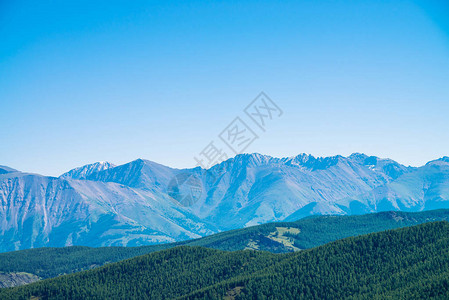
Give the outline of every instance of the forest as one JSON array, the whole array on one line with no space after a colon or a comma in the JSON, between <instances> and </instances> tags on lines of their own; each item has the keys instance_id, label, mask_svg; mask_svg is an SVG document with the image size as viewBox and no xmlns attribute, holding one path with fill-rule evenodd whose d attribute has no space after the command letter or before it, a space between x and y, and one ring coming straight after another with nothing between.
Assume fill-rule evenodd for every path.
<instances>
[{"instance_id":1,"label":"forest","mask_svg":"<svg viewBox=\"0 0 449 300\"><path fill-rule=\"evenodd\" d=\"M184 245L189 246L198 246L227 251L235 251L249 249L248 245L252 244L253 248L274 253L287 253L296 250L271 237L276 235L279 228L297 228L299 233L284 232L284 237L290 239L292 244L298 249L308 249L323 245L343 238L421 224L427 222L449 220L449 210L434 210L416 213L398 212L386 212L356 216L323 216L311 217L292 222L286 222L270 223L216 234L199 239L176 243L135 247L105 247L95 248L76 246L60 248L41 248L24 250L5 253L0 253L0 272L25 272L33 274L45 279L95 268L107 264L153 252Z\"/></svg>"},{"instance_id":2,"label":"forest","mask_svg":"<svg viewBox=\"0 0 449 300\"><path fill-rule=\"evenodd\" d=\"M307 250L282 254L274 254L263 251L244 250L231 252L194 246L181 246L144 255L90 270L45 280L19 287L0 290L0 299L28 299L35 297L42 299L184 299L209 299L214 298L241 299L349 299L428 298L442 299L449 297L449 223L444 221L423 224L415 226L342 239L328 244Z\"/></svg>"}]
</instances>

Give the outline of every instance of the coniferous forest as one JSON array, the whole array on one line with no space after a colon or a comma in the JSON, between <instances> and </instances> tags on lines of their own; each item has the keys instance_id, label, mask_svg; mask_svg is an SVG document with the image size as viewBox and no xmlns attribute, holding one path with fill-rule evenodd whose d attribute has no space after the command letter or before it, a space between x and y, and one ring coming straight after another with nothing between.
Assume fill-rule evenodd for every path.
<instances>
[{"instance_id":1,"label":"coniferous forest","mask_svg":"<svg viewBox=\"0 0 449 300\"><path fill-rule=\"evenodd\" d=\"M36 275L41 278L45 279L90 269L111 263L149 253L183 245L190 246L198 246L228 251L235 251L247 249L266 251L274 253L285 253L316 247L343 238L414 225L434 221L449 220L449 210L436 210L416 213L396 212L386 212L356 216L323 216L306 218L293 222L282 222L265 224L221 233L194 240L176 243L136 247L106 247L94 248L77 246L60 248L41 248L24 250L5 253L0 253L0 272L25 272ZM278 232L279 228L286 228L297 229L296 233L287 232L283 234L289 240L292 247L273 238ZM247 246L252 243L252 248Z\"/></svg>"},{"instance_id":2,"label":"coniferous forest","mask_svg":"<svg viewBox=\"0 0 449 300\"><path fill-rule=\"evenodd\" d=\"M263 251L248 250L231 252L201 247L181 246L148 254L90 270L46 280L23 286L0 291L0 299L29 299L35 297L40 299L214 299L218 298L235 299L435 299L447 299L449 295L449 222L433 222L415 226L348 238L307 250L283 254L274 254Z\"/></svg>"}]
</instances>

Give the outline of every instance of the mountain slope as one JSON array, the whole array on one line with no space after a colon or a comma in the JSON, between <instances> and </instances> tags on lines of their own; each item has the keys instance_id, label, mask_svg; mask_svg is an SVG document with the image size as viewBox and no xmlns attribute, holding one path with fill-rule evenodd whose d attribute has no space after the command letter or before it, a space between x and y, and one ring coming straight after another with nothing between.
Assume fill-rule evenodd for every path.
<instances>
[{"instance_id":1,"label":"mountain slope","mask_svg":"<svg viewBox=\"0 0 449 300\"><path fill-rule=\"evenodd\" d=\"M120 184L48 177L17 172L0 175L0 205L1 226L0 251L7 251L37 247L50 246L86 245L93 246L122 245L134 246L194 238L213 233L216 229L200 220L188 210L179 206L163 197L144 190L137 190Z\"/></svg>"},{"instance_id":2,"label":"mountain slope","mask_svg":"<svg viewBox=\"0 0 449 300\"><path fill-rule=\"evenodd\" d=\"M289 256L267 268L262 268L249 276L245 275L204 288L180 298L189 299L217 298L232 294L237 299L250 299L270 297L277 299L422 299L447 299L449 295L449 259L449 222L437 222L401 229L341 240L330 244Z\"/></svg>"},{"instance_id":3,"label":"mountain slope","mask_svg":"<svg viewBox=\"0 0 449 300\"><path fill-rule=\"evenodd\" d=\"M0 254L0 272L25 272L33 274L45 279L61 275L89 269L113 262L182 245L191 246L199 246L221 250L234 251L247 249L260 250L276 253L285 253L319 246L343 238L435 221L449 220L449 210L438 210L418 213L388 212L358 216L325 216L302 219L295 222L288 222L272 223L219 233L206 237L190 241L167 244L137 247L113 247L91 248L87 247L43 248L24 250Z\"/></svg>"},{"instance_id":4,"label":"mountain slope","mask_svg":"<svg viewBox=\"0 0 449 300\"><path fill-rule=\"evenodd\" d=\"M198 216L227 230L242 227L283 220L296 211L313 204L314 209L301 217L316 214L351 214L338 204L338 200L363 193L390 182L401 175L413 171L413 168L407 168L391 161L383 162L381 167L374 167L354 156L346 158L341 156L325 158L316 158L310 155L301 155L291 158L278 159L258 154L243 154L235 157L214 167L204 174L219 174L216 180L211 182L203 178L204 192L200 200L193 204L192 208ZM396 172L392 172L389 168L397 168ZM221 218L225 211L227 218Z\"/></svg>"},{"instance_id":5,"label":"mountain slope","mask_svg":"<svg viewBox=\"0 0 449 300\"><path fill-rule=\"evenodd\" d=\"M0 290L0 298L5 299L28 299L33 296L42 299L60 299L64 298L79 299L93 298L160 299L174 298L193 299L206 299L226 297L240 299L251 299L269 297L276 299L341 299L345 298L364 299L372 298L383 299L390 297L417 298L449 297L449 259L449 222L437 222L412 227L341 240L313 249L290 254L275 255L264 252L248 251L226 252L196 247L178 247L138 257L92 270L47 280L16 288Z\"/></svg>"},{"instance_id":6,"label":"mountain slope","mask_svg":"<svg viewBox=\"0 0 449 300\"><path fill-rule=\"evenodd\" d=\"M389 210L416 211L447 208L449 197L449 158L445 157L428 163L424 166L410 173L402 175L396 180L392 182L378 187L372 190L352 198L344 199L340 203L349 207L356 207L359 212L367 212Z\"/></svg>"},{"instance_id":7,"label":"mountain slope","mask_svg":"<svg viewBox=\"0 0 449 300\"><path fill-rule=\"evenodd\" d=\"M0 164L0 175L3 174L9 173L18 172L18 171L12 168L5 166L1 166Z\"/></svg>"}]
</instances>

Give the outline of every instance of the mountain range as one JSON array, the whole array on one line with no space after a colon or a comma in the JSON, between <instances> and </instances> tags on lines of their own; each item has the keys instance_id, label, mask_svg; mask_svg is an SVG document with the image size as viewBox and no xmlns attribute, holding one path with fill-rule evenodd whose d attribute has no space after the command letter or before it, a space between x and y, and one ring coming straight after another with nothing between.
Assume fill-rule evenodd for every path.
<instances>
[{"instance_id":1,"label":"mountain range","mask_svg":"<svg viewBox=\"0 0 449 300\"><path fill-rule=\"evenodd\" d=\"M74 169L58 177L52 177L22 172L0 165L0 252L48 246L68 246L73 245L98 246L137 246L179 241L200 237L223 231L276 221L292 221L313 215L349 215L392 210L412 212L449 207L449 158L445 157L428 163L420 168L404 166L392 160L356 153L347 157L339 156L320 158L305 154L286 158L276 158L259 154L241 154L207 170L198 167L190 169L175 169L146 160L140 159L118 166L105 162L101 162Z\"/></svg>"}]
</instances>

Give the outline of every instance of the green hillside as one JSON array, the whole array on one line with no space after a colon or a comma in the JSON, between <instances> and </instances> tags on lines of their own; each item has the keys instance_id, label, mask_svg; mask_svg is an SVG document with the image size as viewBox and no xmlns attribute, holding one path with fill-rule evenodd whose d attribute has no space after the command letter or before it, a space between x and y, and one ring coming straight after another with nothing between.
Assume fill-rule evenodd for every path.
<instances>
[{"instance_id":1,"label":"green hillside","mask_svg":"<svg viewBox=\"0 0 449 300\"><path fill-rule=\"evenodd\" d=\"M302 219L295 222L286 222L272 223L236 230L221 233L195 240L178 243L137 247L111 247L93 248L85 247L45 248L31 249L5 253L0 253L0 272L25 272L34 274L44 279L85 270L160 250L182 245L199 246L229 251L234 251L247 249L260 250L276 253L292 252L296 250L313 248L342 238L420 224L432 221L449 220L449 210L437 210L417 213L393 212L387 212L357 216L325 216Z\"/></svg>"},{"instance_id":2,"label":"green hillside","mask_svg":"<svg viewBox=\"0 0 449 300\"><path fill-rule=\"evenodd\" d=\"M274 265L249 275L245 275L210 286L180 297L182 299L219 298L232 295L237 299L403 299L449 299L449 222L437 222L345 239L286 257Z\"/></svg>"},{"instance_id":3,"label":"green hillside","mask_svg":"<svg viewBox=\"0 0 449 300\"><path fill-rule=\"evenodd\" d=\"M411 227L344 239L309 250L286 254L273 254L257 251L247 251L227 252L199 247L178 247L149 254L105 266L92 270L45 280L16 288L0 290L0 299L29 299L34 296L40 299L197 299L225 298L232 299L384 299L392 298L419 299L439 298L446 299L449 295L449 222L436 222Z\"/></svg>"}]
</instances>

